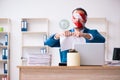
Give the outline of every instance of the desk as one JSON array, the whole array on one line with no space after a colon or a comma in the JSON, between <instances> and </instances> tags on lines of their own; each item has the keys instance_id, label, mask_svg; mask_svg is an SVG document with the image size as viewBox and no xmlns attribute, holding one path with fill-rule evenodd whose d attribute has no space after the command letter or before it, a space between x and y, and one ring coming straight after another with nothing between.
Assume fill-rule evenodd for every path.
<instances>
[{"instance_id":1,"label":"desk","mask_svg":"<svg viewBox=\"0 0 120 80\"><path fill-rule=\"evenodd\" d=\"M120 80L120 66L112 66L114 67L110 66L87 66L73 67L59 66L61 67L57 66L45 66L47 67L43 66L44 67L40 66L17 66L19 69L19 80Z\"/></svg>"}]
</instances>

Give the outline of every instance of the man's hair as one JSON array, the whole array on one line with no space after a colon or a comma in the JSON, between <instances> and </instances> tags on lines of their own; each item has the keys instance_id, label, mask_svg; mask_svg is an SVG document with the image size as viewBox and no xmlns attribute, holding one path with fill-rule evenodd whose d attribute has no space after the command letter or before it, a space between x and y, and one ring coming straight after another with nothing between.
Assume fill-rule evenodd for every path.
<instances>
[{"instance_id":1,"label":"man's hair","mask_svg":"<svg viewBox=\"0 0 120 80\"><path fill-rule=\"evenodd\" d=\"M87 16L87 12L82 8L77 8L73 10L72 13L76 10L80 10L83 11L86 16Z\"/></svg>"}]
</instances>

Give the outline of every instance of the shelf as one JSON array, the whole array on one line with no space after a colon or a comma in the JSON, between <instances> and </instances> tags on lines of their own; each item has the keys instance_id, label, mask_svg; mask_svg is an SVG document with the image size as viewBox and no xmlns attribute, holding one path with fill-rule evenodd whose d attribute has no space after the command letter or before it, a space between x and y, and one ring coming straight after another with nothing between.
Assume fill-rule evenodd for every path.
<instances>
[{"instance_id":1,"label":"shelf","mask_svg":"<svg viewBox=\"0 0 120 80\"><path fill-rule=\"evenodd\" d=\"M47 48L47 46L21 46L24 48Z\"/></svg>"},{"instance_id":2,"label":"shelf","mask_svg":"<svg viewBox=\"0 0 120 80\"><path fill-rule=\"evenodd\" d=\"M106 18L99 18L95 17L97 18L88 18L87 22L88 21L97 21L102 22L106 22Z\"/></svg>"},{"instance_id":3,"label":"shelf","mask_svg":"<svg viewBox=\"0 0 120 80\"><path fill-rule=\"evenodd\" d=\"M26 32L22 32L22 34L47 34L47 32L32 32L28 31Z\"/></svg>"},{"instance_id":4,"label":"shelf","mask_svg":"<svg viewBox=\"0 0 120 80\"><path fill-rule=\"evenodd\" d=\"M21 45L22 50L21 52L22 56L20 56L24 59L21 59L22 66L23 65L28 65L27 60L27 58L30 53L35 53L33 54L37 53L41 53L43 52L48 53L48 46L46 46L44 45L44 41L46 40L49 33L48 20L47 18L22 18L21 21L22 19L21 27L23 31L21 31L22 37L22 47ZM24 25L27 26L25 32L24 29L25 29ZM25 25L25 21L26 23L28 25Z\"/></svg>"},{"instance_id":5,"label":"shelf","mask_svg":"<svg viewBox=\"0 0 120 80\"><path fill-rule=\"evenodd\" d=\"M10 32L0 32L0 34L8 34Z\"/></svg>"},{"instance_id":6,"label":"shelf","mask_svg":"<svg viewBox=\"0 0 120 80\"><path fill-rule=\"evenodd\" d=\"M3 27L3 32L10 32L10 27L11 23L10 25L10 19L6 18L0 18L0 27Z\"/></svg>"},{"instance_id":7,"label":"shelf","mask_svg":"<svg viewBox=\"0 0 120 80\"><path fill-rule=\"evenodd\" d=\"M9 34L10 36L9 32L0 32L0 44L1 42L0 48L9 48ZM6 37L8 42L8 43L6 47L5 40L6 42Z\"/></svg>"},{"instance_id":8,"label":"shelf","mask_svg":"<svg viewBox=\"0 0 120 80\"><path fill-rule=\"evenodd\" d=\"M9 74L0 74L0 76L7 76Z\"/></svg>"},{"instance_id":9,"label":"shelf","mask_svg":"<svg viewBox=\"0 0 120 80\"><path fill-rule=\"evenodd\" d=\"M108 37L108 23L106 19L107 18L88 18L86 25L86 27L90 28L91 29L96 29L101 33L104 35L107 35L104 37Z\"/></svg>"},{"instance_id":10,"label":"shelf","mask_svg":"<svg viewBox=\"0 0 120 80\"><path fill-rule=\"evenodd\" d=\"M0 62L3 62L4 63L8 61L9 60L0 60Z\"/></svg>"},{"instance_id":11,"label":"shelf","mask_svg":"<svg viewBox=\"0 0 120 80\"><path fill-rule=\"evenodd\" d=\"M106 18L88 18L86 25L88 28L92 29L96 29L100 32L107 32L107 27L108 29L107 25L107 21Z\"/></svg>"},{"instance_id":12,"label":"shelf","mask_svg":"<svg viewBox=\"0 0 120 80\"><path fill-rule=\"evenodd\" d=\"M0 46L0 48L5 49L3 48L8 48L8 46Z\"/></svg>"},{"instance_id":13,"label":"shelf","mask_svg":"<svg viewBox=\"0 0 120 80\"><path fill-rule=\"evenodd\" d=\"M22 20L44 20L48 21L48 18L22 18Z\"/></svg>"},{"instance_id":14,"label":"shelf","mask_svg":"<svg viewBox=\"0 0 120 80\"><path fill-rule=\"evenodd\" d=\"M22 18L21 22L22 21L26 21L27 25L27 30L26 33L27 31L32 32L47 32L48 30L48 19L46 18ZM21 26L22 28L22 25Z\"/></svg>"},{"instance_id":15,"label":"shelf","mask_svg":"<svg viewBox=\"0 0 120 80\"><path fill-rule=\"evenodd\" d=\"M0 77L1 75L0 80L10 80L10 51L9 53L10 49L10 46L9 48L10 44L10 28L11 30L10 26L11 28L11 23L9 18L0 18L0 26L2 30L0 32L0 44L1 42L0 49L0 59L1 57L0 64ZM7 56L7 59L6 60L2 60L2 57L4 53L5 59Z\"/></svg>"}]
</instances>

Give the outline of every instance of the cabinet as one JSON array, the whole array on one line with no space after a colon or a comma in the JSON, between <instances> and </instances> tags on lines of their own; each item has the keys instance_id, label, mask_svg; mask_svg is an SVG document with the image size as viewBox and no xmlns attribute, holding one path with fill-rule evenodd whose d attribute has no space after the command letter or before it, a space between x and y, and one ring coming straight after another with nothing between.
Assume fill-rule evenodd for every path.
<instances>
[{"instance_id":1,"label":"cabinet","mask_svg":"<svg viewBox=\"0 0 120 80\"><path fill-rule=\"evenodd\" d=\"M107 22L106 18L88 18L88 20L86 24L86 28L87 27L91 29L96 29L104 36L106 40L105 45L105 56L106 58L104 59L107 59L108 47L108 36L109 38L108 33L108 29L109 31L108 24L108 20Z\"/></svg>"},{"instance_id":2,"label":"cabinet","mask_svg":"<svg viewBox=\"0 0 120 80\"><path fill-rule=\"evenodd\" d=\"M32 55L34 55L31 57L35 56L34 57L36 56L38 59L37 55L40 54L39 56L44 55L48 53L48 47L46 46L44 46L44 42L46 39L49 33L49 26L48 28L49 24L48 25L49 21L47 18L22 18L21 22L21 26L22 42L22 48L21 52L22 50L21 60L21 64L24 65L29 65L29 63L28 63L30 58L28 57ZM49 57L49 54L48 55ZM33 61L33 58L32 59ZM35 59L34 60L35 62Z\"/></svg>"},{"instance_id":3,"label":"cabinet","mask_svg":"<svg viewBox=\"0 0 120 80\"><path fill-rule=\"evenodd\" d=\"M9 34L10 30L10 19L6 18L0 18L0 80L10 80L10 32Z\"/></svg>"}]
</instances>

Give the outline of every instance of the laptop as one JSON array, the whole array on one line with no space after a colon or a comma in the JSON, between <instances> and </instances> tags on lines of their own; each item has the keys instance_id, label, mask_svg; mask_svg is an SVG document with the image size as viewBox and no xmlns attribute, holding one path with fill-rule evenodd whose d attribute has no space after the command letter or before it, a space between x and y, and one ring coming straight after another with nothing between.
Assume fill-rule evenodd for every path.
<instances>
[{"instance_id":1,"label":"laptop","mask_svg":"<svg viewBox=\"0 0 120 80\"><path fill-rule=\"evenodd\" d=\"M82 44L74 44L75 51L76 49L80 54L80 65L104 65L105 59L105 44L103 43L86 43Z\"/></svg>"}]
</instances>

